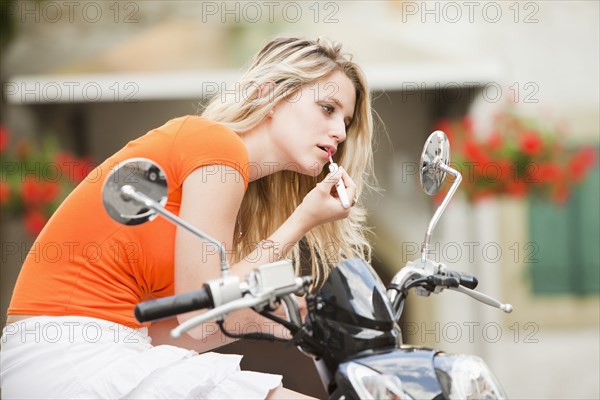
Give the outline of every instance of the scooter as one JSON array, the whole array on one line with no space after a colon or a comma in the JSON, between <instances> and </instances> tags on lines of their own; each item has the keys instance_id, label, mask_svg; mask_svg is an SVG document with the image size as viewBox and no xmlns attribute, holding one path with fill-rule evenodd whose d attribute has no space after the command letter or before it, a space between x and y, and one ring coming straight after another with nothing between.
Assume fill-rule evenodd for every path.
<instances>
[{"instance_id":1,"label":"scooter","mask_svg":"<svg viewBox=\"0 0 600 400\"><path fill-rule=\"evenodd\" d=\"M432 196L439 191L448 173L456 177L449 191L431 219L422 245L420 258L410 262L396 274L387 288L369 265L361 259L344 260L332 271L322 286L315 293L307 295L307 318L302 322L298 307L290 294L305 295L313 281L311 276L296 277L291 261L285 260L259 266L243 281L231 274L223 246L217 241L165 209L167 194L166 177L159 166L147 159L127 160L112 171L104 184L103 200L106 211L116 221L129 225L144 223L160 215L217 247L221 257L221 277L207 282L197 291L140 303L135 307L135 317L141 322L156 320L195 310L209 309L202 314L186 321L171 331L172 338L179 338L187 331L205 322L215 320L224 334L229 337L289 342L313 358L330 399L502 399L507 398L500 385L484 362L474 355L448 354L439 350L403 345L399 323L409 291L413 289L417 295L439 294L446 289L460 292L510 314L512 307L474 290L478 283L474 275L450 270L445 264L431 259L429 242L436 225L462 179L460 173L449 166L450 148L446 134L435 130L427 140L421 156L420 181L424 192ZM226 330L222 319L231 311L250 308L285 327L290 333L290 340L263 333L237 334ZM271 313L281 301L286 305L290 319L285 320Z\"/></svg>"}]
</instances>

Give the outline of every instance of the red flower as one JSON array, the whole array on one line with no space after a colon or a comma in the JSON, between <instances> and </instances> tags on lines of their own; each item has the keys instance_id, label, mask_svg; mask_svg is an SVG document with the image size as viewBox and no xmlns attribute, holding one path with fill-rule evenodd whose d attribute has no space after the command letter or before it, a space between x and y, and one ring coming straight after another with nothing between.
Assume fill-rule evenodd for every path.
<instances>
[{"instance_id":1,"label":"red flower","mask_svg":"<svg viewBox=\"0 0 600 400\"><path fill-rule=\"evenodd\" d=\"M547 163L539 165L537 173L535 177L536 182L545 183L550 183L558 179L561 174L561 170L559 165L555 163Z\"/></svg>"},{"instance_id":2,"label":"red flower","mask_svg":"<svg viewBox=\"0 0 600 400\"><path fill-rule=\"evenodd\" d=\"M84 157L86 158L79 159L74 169L73 174L73 182L78 183L82 182L87 176L95 167L94 163L92 161L90 157Z\"/></svg>"},{"instance_id":3,"label":"red flower","mask_svg":"<svg viewBox=\"0 0 600 400\"><path fill-rule=\"evenodd\" d=\"M86 157L79 159L66 152L59 152L55 158L55 162L58 164L62 176L66 176L71 182L78 183L84 180L88 173L95 167L90 158Z\"/></svg>"},{"instance_id":4,"label":"red flower","mask_svg":"<svg viewBox=\"0 0 600 400\"><path fill-rule=\"evenodd\" d=\"M462 126L465 131L465 134L467 138L471 138L473 137L474 127L473 119L471 117L467 116L463 118L462 122Z\"/></svg>"},{"instance_id":5,"label":"red flower","mask_svg":"<svg viewBox=\"0 0 600 400\"><path fill-rule=\"evenodd\" d=\"M570 176L575 182L579 182L583 180L585 176L589 171L595 164L597 155L595 150L591 147L585 147L578 151L569 162L568 171Z\"/></svg>"},{"instance_id":6,"label":"red flower","mask_svg":"<svg viewBox=\"0 0 600 400\"><path fill-rule=\"evenodd\" d=\"M55 201L60 194L61 189L59 182L39 181L39 178L27 176L21 187L21 194L26 205L30 206L32 205L49 204Z\"/></svg>"},{"instance_id":7,"label":"red flower","mask_svg":"<svg viewBox=\"0 0 600 400\"><path fill-rule=\"evenodd\" d=\"M581 158L582 162L589 168L593 167L596 164L598 155L595 149L591 146L586 146L579 151L576 156Z\"/></svg>"},{"instance_id":8,"label":"red flower","mask_svg":"<svg viewBox=\"0 0 600 400\"><path fill-rule=\"evenodd\" d=\"M30 209L25 215L25 228L31 235L36 236L40 233L43 228L48 221L48 218L40 210L36 209Z\"/></svg>"},{"instance_id":9,"label":"red flower","mask_svg":"<svg viewBox=\"0 0 600 400\"><path fill-rule=\"evenodd\" d=\"M19 141L2 155L2 161L0 175L2 179L0 189L0 202L3 214L23 217L25 225L30 233L37 235L59 204L74 187L78 183L84 179L93 164L87 159L80 159L66 152L59 152L60 145L55 137L48 135L36 141L25 139ZM5 151L8 134L5 128L0 125L0 150Z\"/></svg>"},{"instance_id":10,"label":"red flower","mask_svg":"<svg viewBox=\"0 0 600 400\"><path fill-rule=\"evenodd\" d=\"M41 201L48 204L53 202L57 199L60 194L61 190L60 184L57 182L44 182L41 186Z\"/></svg>"},{"instance_id":11,"label":"red flower","mask_svg":"<svg viewBox=\"0 0 600 400\"><path fill-rule=\"evenodd\" d=\"M470 161L474 162L476 167L483 168L489 160L488 156L484 152L476 142L475 140L470 139L464 142L463 151L465 155Z\"/></svg>"},{"instance_id":12,"label":"red flower","mask_svg":"<svg viewBox=\"0 0 600 400\"><path fill-rule=\"evenodd\" d=\"M75 175L74 169L81 163L76 158L69 153L63 151L58 153L54 159L54 161L58 166L61 176L66 176L71 182L75 181L74 175Z\"/></svg>"},{"instance_id":13,"label":"red flower","mask_svg":"<svg viewBox=\"0 0 600 400\"><path fill-rule=\"evenodd\" d=\"M10 139L10 137L8 131L5 127L0 125L0 154L4 153L4 152L8 146Z\"/></svg>"},{"instance_id":14,"label":"red flower","mask_svg":"<svg viewBox=\"0 0 600 400\"><path fill-rule=\"evenodd\" d=\"M71 167L71 165L75 163L75 157L73 156L69 153L64 151L59 151L54 158L54 162L57 163L63 174L67 173L67 175L69 170Z\"/></svg>"},{"instance_id":15,"label":"red flower","mask_svg":"<svg viewBox=\"0 0 600 400\"><path fill-rule=\"evenodd\" d=\"M509 180L507 183L507 192L511 195L518 197L522 197L526 195L528 192L528 188L526 183L520 180Z\"/></svg>"},{"instance_id":16,"label":"red flower","mask_svg":"<svg viewBox=\"0 0 600 400\"><path fill-rule=\"evenodd\" d=\"M0 205L4 205L8 203L10 199L11 192L10 187L7 182L1 181L0 182Z\"/></svg>"},{"instance_id":17,"label":"red flower","mask_svg":"<svg viewBox=\"0 0 600 400\"><path fill-rule=\"evenodd\" d=\"M564 145L556 127L541 126L535 120L512 113L501 113L495 118L493 130L484 141L478 139L479 135L474 134L472 121L468 118L454 121L442 120L435 127L450 132L457 139L453 144L453 158L456 169L463 174L463 184L459 190L465 193L469 200L476 201L489 196L508 195L520 197L531 194L537 195L563 203L568 200L571 188L585 178L597 161L598 155L594 148L588 147L579 151L573 156Z\"/></svg>"},{"instance_id":18,"label":"red flower","mask_svg":"<svg viewBox=\"0 0 600 400\"><path fill-rule=\"evenodd\" d=\"M25 204L28 205L32 205L39 204L41 197L42 190L41 187L41 183L34 177L30 176L26 176L25 180L21 186L21 195Z\"/></svg>"},{"instance_id":19,"label":"red flower","mask_svg":"<svg viewBox=\"0 0 600 400\"><path fill-rule=\"evenodd\" d=\"M502 148L504 141L502 136L499 131L494 131L489 137L487 141L488 146L492 151L496 151Z\"/></svg>"},{"instance_id":20,"label":"red flower","mask_svg":"<svg viewBox=\"0 0 600 400\"><path fill-rule=\"evenodd\" d=\"M543 148L543 144L542 140L539 135L532 131L526 131L521 134L520 143L521 149L524 153L528 155L533 156L537 155Z\"/></svg>"}]
</instances>

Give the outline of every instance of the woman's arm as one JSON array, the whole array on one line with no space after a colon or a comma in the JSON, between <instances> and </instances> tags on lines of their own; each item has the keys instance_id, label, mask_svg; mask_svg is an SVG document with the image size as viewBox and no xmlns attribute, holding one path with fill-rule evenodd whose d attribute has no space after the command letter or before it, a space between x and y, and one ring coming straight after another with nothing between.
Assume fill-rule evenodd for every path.
<instances>
[{"instance_id":1,"label":"woman's arm","mask_svg":"<svg viewBox=\"0 0 600 400\"><path fill-rule=\"evenodd\" d=\"M203 333L202 337L194 338L188 335L183 335L176 339L170 338L170 331L176 327L179 323L176 317L171 318L155 322L153 322L149 328L149 334L152 339L152 345L171 345L185 348L202 353L224 345L233 341L235 341L219 333L219 328L216 323L212 322L204 323L201 328Z\"/></svg>"},{"instance_id":2,"label":"woman's arm","mask_svg":"<svg viewBox=\"0 0 600 400\"><path fill-rule=\"evenodd\" d=\"M209 169L200 167L187 177L183 185L183 190L180 217L224 244L229 256L231 256L235 223L244 193L244 184L241 176L235 169L225 166L213 166ZM331 174L313 189L289 218L267 239L274 244L274 251L267 251L262 248L258 248L244 259L231 267L231 272L238 275L242 281L257 266L281 259L283 250L289 249L313 227L325 222L347 217L350 209L344 209L338 199L333 196L335 182L342 176L348 187L350 196L354 195L355 187L349 176L341 169L334 174ZM175 245L175 290L177 294L197 290L205 281L221 277L219 252L213 246L178 227ZM251 310L242 310L227 317L225 327L238 333L250 325L261 324L264 333L274 329L272 323ZM224 342L220 333L203 326L189 332L192 337L212 344ZM181 315L176 319L182 322L198 314L194 312Z\"/></svg>"}]
</instances>

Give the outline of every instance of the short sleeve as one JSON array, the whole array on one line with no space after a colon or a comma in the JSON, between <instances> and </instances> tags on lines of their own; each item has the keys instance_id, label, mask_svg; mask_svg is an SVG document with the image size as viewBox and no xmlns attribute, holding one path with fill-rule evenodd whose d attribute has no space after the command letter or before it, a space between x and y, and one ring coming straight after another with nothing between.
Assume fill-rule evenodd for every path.
<instances>
[{"instance_id":1,"label":"short sleeve","mask_svg":"<svg viewBox=\"0 0 600 400\"><path fill-rule=\"evenodd\" d=\"M172 148L172 157L177 163L173 166L176 173L177 186L180 186L191 172L198 168L211 165L226 165L238 171L246 189L249 181L249 165L247 149L239 136L234 132L225 126L198 116L188 116L177 131Z\"/></svg>"}]
</instances>

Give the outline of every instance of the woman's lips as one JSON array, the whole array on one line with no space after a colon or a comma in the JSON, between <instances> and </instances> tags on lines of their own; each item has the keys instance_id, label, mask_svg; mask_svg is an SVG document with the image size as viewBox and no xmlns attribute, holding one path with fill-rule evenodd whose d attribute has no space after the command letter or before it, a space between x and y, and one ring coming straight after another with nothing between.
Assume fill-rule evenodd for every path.
<instances>
[{"instance_id":1,"label":"woman's lips","mask_svg":"<svg viewBox=\"0 0 600 400\"><path fill-rule=\"evenodd\" d=\"M336 149L332 147L326 146L317 145L320 149L329 155L333 156L336 152ZM330 153L332 154L329 154Z\"/></svg>"}]
</instances>

